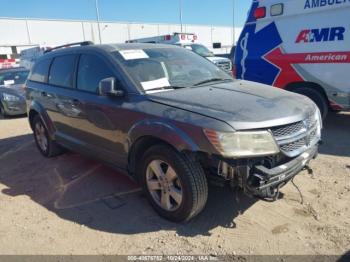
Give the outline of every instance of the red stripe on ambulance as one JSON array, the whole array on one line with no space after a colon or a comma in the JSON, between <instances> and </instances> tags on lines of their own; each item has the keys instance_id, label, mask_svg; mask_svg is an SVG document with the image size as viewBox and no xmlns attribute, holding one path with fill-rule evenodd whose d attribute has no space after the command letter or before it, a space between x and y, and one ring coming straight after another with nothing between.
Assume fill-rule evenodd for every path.
<instances>
[{"instance_id":1,"label":"red stripe on ambulance","mask_svg":"<svg viewBox=\"0 0 350 262\"><path fill-rule=\"evenodd\" d=\"M294 68L292 64L309 64L332 63L350 63L350 52L327 52L305 53L298 53L290 54L284 53L280 47L277 47L270 52L263 56L265 60L266 60L280 69L279 73L275 79L273 85L279 87L285 87L288 83L292 82L305 81Z\"/></svg>"}]
</instances>

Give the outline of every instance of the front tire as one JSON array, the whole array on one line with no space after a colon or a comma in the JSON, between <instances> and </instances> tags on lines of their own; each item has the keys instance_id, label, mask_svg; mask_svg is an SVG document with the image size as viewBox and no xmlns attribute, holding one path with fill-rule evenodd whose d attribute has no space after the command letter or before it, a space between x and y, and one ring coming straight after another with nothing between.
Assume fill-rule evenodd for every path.
<instances>
[{"instance_id":1,"label":"front tire","mask_svg":"<svg viewBox=\"0 0 350 262\"><path fill-rule=\"evenodd\" d=\"M33 119L32 123L34 136L37 147L43 156L47 157L51 157L56 156L62 153L63 151L61 147L53 140L50 137L46 128L41 119L39 115L36 115Z\"/></svg>"},{"instance_id":2,"label":"front tire","mask_svg":"<svg viewBox=\"0 0 350 262\"><path fill-rule=\"evenodd\" d=\"M206 203L208 194L208 188L206 178L203 170L199 163L186 154L180 153L168 146L164 145L156 145L147 150L143 156L138 170L140 179L145 193L149 201L158 214L169 220L176 222L181 222L189 220L201 212Z\"/></svg>"}]
</instances>

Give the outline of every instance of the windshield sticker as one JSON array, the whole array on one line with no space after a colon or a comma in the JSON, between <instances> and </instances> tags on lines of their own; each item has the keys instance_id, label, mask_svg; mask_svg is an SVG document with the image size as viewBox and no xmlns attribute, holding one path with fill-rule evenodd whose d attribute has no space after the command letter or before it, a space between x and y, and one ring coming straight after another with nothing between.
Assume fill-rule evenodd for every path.
<instances>
[{"instance_id":1,"label":"windshield sticker","mask_svg":"<svg viewBox=\"0 0 350 262\"><path fill-rule=\"evenodd\" d=\"M120 50L119 52L125 60L131 60L140 59L149 58L149 57L143 50L139 49L136 49L132 50Z\"/></svg>"},{"instance_id":2,"label":"windshield sticker","mask_svg":"<svg viewBox=\"0 0 350 262\"><path fill-rule=\"evenodd\" d=\"M142 82L141 83L142 86L145 91L147 91L155 89L159 89L165 87L169 87L170 85L170 84L167 78L161 78L159 79L150 81Z\"/></svg>"}]
</instances>

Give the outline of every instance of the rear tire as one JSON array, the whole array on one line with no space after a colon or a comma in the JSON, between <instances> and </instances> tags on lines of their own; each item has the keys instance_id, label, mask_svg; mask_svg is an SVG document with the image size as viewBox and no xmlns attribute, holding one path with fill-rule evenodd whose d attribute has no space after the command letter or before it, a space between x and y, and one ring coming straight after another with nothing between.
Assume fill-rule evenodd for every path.
<instances>
[{"instance_id":1,"label":"rear tire","mask_svg":"<svg viewBox=\"0 0 350 262\"><path fill-rule=\"evenodd\" d=\"M138 168L138 175L142 184L145 193L149 201L158 214L167 219L176 222L181 222L188 221L202 211L207 201L208 191L207 181L203 170L199 163L186 154L180 153L166 145L155 145L146 151L142 158L140 166Z\"/></svg>"},{"instance_id":2,"label":"rear tire","mask_svg":"<svg viewBox=\"0 0 350 262\"><path fill-rule=\"evenodd\" d=\"M328 101L326 97L320 92L314 89L305 87L300 87L295 90L296 93L301 94L308 97L309 98L316 104L319 109L323 120L325 119L327 115L329 110Z\"/></svg>"},{"instance_id":3,"label":"rear tire","mask_svg":"<svg viewBox=\"0 0 350 262\"><path fill-rule=\"evenodd\" d=\"M46 128L41 119L39 115L35 115L37 116L34 116L32 124L33 128L34 138L37 146L42 155L49 158L50 157L56 156L62 153L64 151L63 150L55 141L51 139Z\"/></svg>"}]
</instances>

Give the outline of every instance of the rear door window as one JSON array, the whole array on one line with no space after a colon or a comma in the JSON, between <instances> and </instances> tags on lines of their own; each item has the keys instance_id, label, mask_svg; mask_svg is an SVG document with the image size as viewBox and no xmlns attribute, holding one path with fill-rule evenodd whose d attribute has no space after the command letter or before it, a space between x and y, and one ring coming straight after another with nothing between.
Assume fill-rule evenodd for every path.
<instances>
[{"instance_id":1,"label":"rear door window","mask_svg":"<svg viewBox=\"0 0 350 262\"><path fill-rule=\"evenodd\" d=\"M109 66L99 57L95 55L86 54L82 54L80 58L78 69L77 82L77 89L86 91L94 93L97 93L99 82L105 78L114 77L113 73Z\"/></svg>"},{"instance_id":2,"label":"rear door window","mask_svg":"<svg viewBox=\"0 0 350 262\"><path fill-rule=\"evenodd\" d=\"M46 59L38 62L34 65L30 78L31 81L46 83L47 81L48 74L51 61L51 59Z\"/></svg>"},{"instance_id":3,"label":"rear door window","mask_svg":"<svg viewBox=\"0 0 350 262\"><path fill-rule=\"evenodd\" d=\"M65 55L63 56L55 57L51 66L49 77L49 84L55 85L68 88L73 88L73 83L76 59L77 55Z\"/></svg>"}]
</instances>

